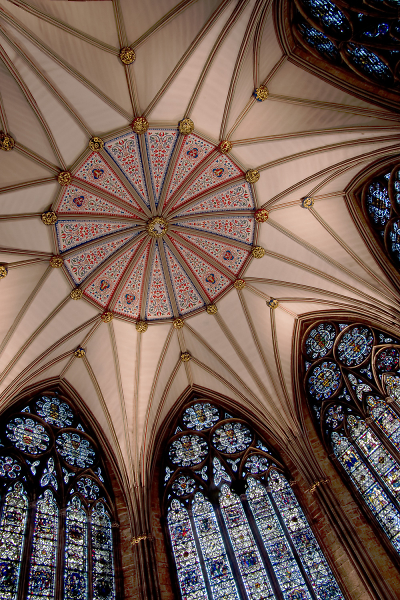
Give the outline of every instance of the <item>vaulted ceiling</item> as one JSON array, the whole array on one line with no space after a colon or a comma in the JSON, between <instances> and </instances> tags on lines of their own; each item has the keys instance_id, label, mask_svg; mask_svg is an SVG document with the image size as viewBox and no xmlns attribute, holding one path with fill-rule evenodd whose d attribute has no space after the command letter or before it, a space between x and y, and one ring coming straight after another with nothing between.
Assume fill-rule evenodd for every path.
<instances>
[{"instance_id":1,"label":"vaulted ceiling","mask_svg":"<svg viewBox=\"0 0 400 600\"><path fill-rule=\"evenodd\" d=\"M296 319L313 311L354 309L372 317L378 309L395 316L399 298L360 237L346 206L343 192L351 180L372 161L399 151L400 116L354 97L298 67L284 55L276 34L271 0L153 0L121 0L97 2L52 2L44 0L0 0L0 127L15 139L15 149L0 153L0 261L8 265L8 275L0 281L0 399L4 406L21 389L48 378L62 378L80 394L106 434L127 483L146 478L158 431L170 408L188 386L199 385L230 397L260 416L283 442L298 431L293 385L292 343ZM170 238L153 239L145 228L148 218L166 213L154 187L154 162L146 148L151 133L169 130L178 141L161 165L162 177L171 182L186 137L177 135L178 122L186 116L194 122L193 144L203 144L212 152L185 183L196 216L168 226ZM141 252L147 247L151 257L144 267L137 313L117 308L85 291L90 279L106 272L92 264L83 279L72 274L71 259L88 246L100 253L128 228L132 239L135 226ZM138 143L143 161L144 197L112 155L113 140L122 138ZM90 157L101 157L100 169L110 169L120 190L97 186L81 174ZM200 298L191 313L180 306L178 282L168 251L183 268L183 276ZM211 159L232 170L234 183L196 184ZM155 318L146 309L146 300L156 294L155 266L157 262L169 307ZM236 271L224 267L220 259L205 254L204 240L218 248L244 254ZM217 195L235 184L246 188L250 204L238 208ZM221 288L213 296L198 274L210 267L214 275L221 267ZM143 115L151 125L148 134L134 136L130 124L134 117ZM124 285L139 269L134 260L115 285L124 297ZM124 66L119 57L120 48L130 45L136 52L136 61ZM104 139L105 149L93 156L87 145L93 135ZM269 97L260 103L251 94L261 83L268 87ZM58 184L59 171L70 171L74 177L67 189ZM49 210L57 212L58 223L45 226L40 215ZM259 181L246 185L244 173L251 168L260 172ZM269 220L257 224L253 209L267 208ZM228 138L233 146L229 154L220 154L215 147ZM67 253L62 267L56 269L49 263L52 256ZM242 232L246 218L252 233L242 242L232 230ZM92 202L89 216L76 200L81 196ZM307 210L300 205L302 197L313 196L315 205ZM263 258L253 258L251 250L256 244L266 250ZM190 238L184 250L176 248L182 233ZM69 251L61 230L75 236ZM83 288L82 299L72 299L71 290ZM115 317L107 323L100 316L111 309ZM147 321L147 331L137 331L136 321ZM209 315L205 305L216 304L218 311ZM196 221L197 239L186 225ZM238 277L246 282L241 290L233 284ZM79 346L86 350L83 358L73 354ZM177 317L183 319L183 328L174 326ZM191 359L183 362L181 353L190 353ZM192 202L198 193L204 202Z\"/></svg>"}]
</instances>

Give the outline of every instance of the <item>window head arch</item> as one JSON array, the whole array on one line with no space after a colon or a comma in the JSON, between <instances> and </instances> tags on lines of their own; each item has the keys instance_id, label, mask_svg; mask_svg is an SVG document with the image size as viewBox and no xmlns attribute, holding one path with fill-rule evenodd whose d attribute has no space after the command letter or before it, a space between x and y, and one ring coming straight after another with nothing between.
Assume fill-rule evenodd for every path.
<instances>
[{"instance_id":1,"label":"window head arch","mask_svg":"<svg viewBox=\"0 0 400 600\"><path fill-rule=\"evenodd\" d=\"M0 596L6 600L117 600L117 584L115 574L115 534L112 528L115 518L110 486L99 447L91 429L71 403L57 388L27 397L3 414L0 425Z\"/></svg>"},{"instance_id":2,"label":"window head arch","mask_svg":"<svg viewBox=\"0 0 400 600\"><path fill-rule=\"evenodd\" d=\"M307 328L302 339L302 365L303 387L314 421L328 453L348 482L365 509L384 535L392 550L400 555L400 339L365 323L346 321L319 320Z\"/></svg>"},{"instance_id":3,"label":"window head arch","mask_svg":"<svg viewBox=\"0 0 400 600\"><path fill-rule=\"evenodd\" d=\"M291 487L285 467L272 449L247 421L225 410L207 398L196 398L184 406L173 428L173 433L165 447L161 494L167 537L182 598L189 600L209 599L252 600L283 598L321 599L342 600L343 596Z\"/></svg>"},{"instance_id":4,"label":"window head arch","mask_svg":"<svg viewBox=\"0 0 400 600\"><path fill-rule=\"evenodd\" d=\"M400 280L399 276L400 268L400 157L396 156L368 167L349 185L346 194L348 208L364 240L371 252L393 284L400 290Z\"/></svg>"},{"instance_id":5,"label":"window head arch","mask_svg":"<svg viewBox=\"0 0 400 600\"><path fill-rule=\"evenodd\" d=\"M346 2L342 0L287 0L282 3L277 3L277 19L282 44L294 62L354 94L383 105L397 111L400 94L400 24L398 10L399 6L397 0L375 0Z\"/></svg>"}]
</instances>

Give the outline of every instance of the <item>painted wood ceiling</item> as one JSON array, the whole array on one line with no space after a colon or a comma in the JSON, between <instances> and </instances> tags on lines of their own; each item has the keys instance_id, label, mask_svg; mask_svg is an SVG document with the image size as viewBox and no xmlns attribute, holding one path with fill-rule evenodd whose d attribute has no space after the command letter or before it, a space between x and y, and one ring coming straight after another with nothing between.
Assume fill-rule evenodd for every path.
<instances>
[{"instance_id":1,"label":"painted wood ceiling","mask_svg":"<svg viewBox=\"0 0 400 600\"><path fill-rule=\"evenodd\" d=\"M0 128L15 138L15 149L0 153L0 262L8 264L8 274L0 283L0 399L4 406L21 389L47 378L60 377L76 389L103 428L127 482L145 480L158 431L170 408L188 386L203 386L230 397L260 416L284 443L296 436L299 429L293 393L292 354L293 334L297 318L312 311L353 309L372 317L380 311L397 318L397 294L369 252L348 213L343 192L350 181L373 160L399 152L400 117L350 95L292 64L283 53L276 35L271 0L184 0L177 5L173 0L117 0L110 2L0 1ZM168 234L151 237L145 227L156 214L167 220ZM133 134L130 123L142 114L151 126L145 135ZM120 48L131 45L137 58L130 66L119 60ZM194 133L179 136L177 123L185 117L194 120ZM252 91L263 83L270 90L267 100L257 103ZM87 146L93 135L104 139L104 149L93 153ZM56 181L59 171L70 171L74 179L64 188ZM57 223L46 227L40 216L50 210L57 212ZM256 168L261 175L257 183L246 183L245 172ZM268 209L268 221L256 223L254 210ZM233 142L229 155L217 151L222 140ZM64 257L62 268L53 268L49 262L55 254ZM266 250L263 258L254 258L250 250L257 244ZM301 198L314 196L314 207L303 209ZM73 299L70 292L77 287L83 291L82 299ZM147 331L137 331L136 321L147 321ZM103 312L113 312L115 318L104 323ZM78 346L85 349L85 357L74 356ZM216 304L218 312L205 311L208 304ZM181 353L190 353L191 360L181 361ZM275 309L267 305L272 299L279 301ZM178 171L184 157L187 171ZM246 283L235 287L238 277Z\"/></svg>"}]
</instances>

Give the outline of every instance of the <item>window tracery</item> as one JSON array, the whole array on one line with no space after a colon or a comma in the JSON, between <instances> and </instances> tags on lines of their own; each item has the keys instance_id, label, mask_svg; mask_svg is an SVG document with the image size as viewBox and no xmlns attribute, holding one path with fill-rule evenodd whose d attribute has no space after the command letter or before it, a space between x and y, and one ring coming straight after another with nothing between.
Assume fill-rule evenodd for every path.
<instances>
[{"instance_id":1,"label":"window tracery","mask_svg":"<svg viewBox=\"0 0 400 600\"><path fill-rule=\"evenodd\" d=\"M369 94L371 101L386 102L396 110L395 99L400 93L400 35L399 4L398 0L355 0L349 3L342 0L289 0L285 10L289 12L289 21L291 25L291 51L302 59L303 66L315 65L319 74L329 77L333 77L351 92L356 93L362 89Z\"/></svg>"},{"instance_id":2,"label":"window tracery","mask_svg":"<svg viewBox=\"0 0 400 600\"><path fill-rule=\"evenodd\" d=\"M207 399L195 399L182 410L175 431L166 448L162 492L167 534L171 548L181 595L184 600L273 600L343 600L343 596L318 543L288 481L283 465L265 443L245 421L225 412Z\"/></svg>"},{"instance_id":3,"label":"window tracery","mask_svg":"<svg viewBox=\"0 0 400 600\"><path fill-rule=\"evenodd\" d=\"M20 412L3 416L0 428L0 597L5 600L116 600L115 555L112 527L112 508L106 487L103 464L95 441L77 413L57 390L40 394L25 402Z\"/></svg>"},{"instance_id":4,"label":"window tracery","mask_svg":"<svg viewBox=\"0 0 400 600\"><path fill-rule=\"evenodd\" d=\"M332 321L320 321L312 325L305 333L303 343L304 388L315 422L329 454L335 461L370 514L372 514L396 552L400 554L400 351L400 340L363 323L339 323Z\"/></svg>"}]
</instances>

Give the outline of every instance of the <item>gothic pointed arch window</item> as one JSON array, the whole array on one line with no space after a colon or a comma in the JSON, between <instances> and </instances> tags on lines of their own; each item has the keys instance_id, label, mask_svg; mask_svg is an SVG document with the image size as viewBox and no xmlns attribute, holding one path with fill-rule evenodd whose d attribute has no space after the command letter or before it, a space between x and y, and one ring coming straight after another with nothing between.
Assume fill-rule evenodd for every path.
<instances>
[{"instance_id":1,"label":"gothic pointed arch window","mask_svg":"<svg viewBox=\"0 0 400 600\"><path fill-rule=\"evenodd\" d=\"M3 415L0 424L0 596L2 600L118 600L117 589L115 551L116 543L115 512L106 473L98 444L89 427L68 399L58 391L50 390L26 398Z\"/></svg>"},{"instance_id":2,"label":"gothic pointed arch window","mask_svg":"<svg viewBox=\"0 0 400 600\"><path fill-rule=\"evenodd\" d=\"M324 321L320 320L312 324L305 332L302 343L302 364L304 389L314 421L328 453L367 513L370 520L376 523L388 548L400 555L400 338L363 323Z\"/></svg>"},{"instance_id":3,"label":"gothic pointed arch window","mask_svg":"<svg viewBox=\"0 0 400 600\"><path fill-rule=\"evenodd\" d=\"M381 267L394 285L400 290L400 157L396 156L371 165L360 173L350 184L346 192L346 197L348 208L366 244Z\"/></svg>"},{"instance_id":4,"label":"gothic pointed arch window","mask_svg":"<svg viewBox=\"0 0 400 600\"><path fill-rule=\"evenodd\" d=\"M278 27L282 44L291 59L299 65L358 96L397 111L400 97L400 33L399 4L398 0L353 0L349 2L342 0L287 0L276 4Z\"/></svg>"},{"instance_id":5,"label":"gothic pointed arch window","mask_svg":"<svg viewBox=\"0 0 400 600\"><path fill-rule=\"evenodd\" d=\"M290 485L286 470L271 448L254 430L249 423L226 412L210 400L197 397L183 408L166 447L161 496L165 519L166 533L181 595L184 600L296 600L343 600L343 595Z\"/></svg>"}]
</instances>

